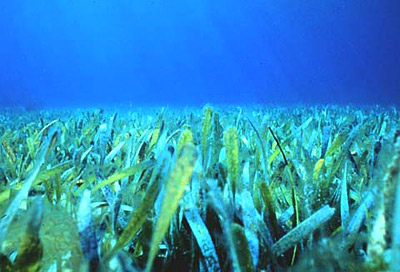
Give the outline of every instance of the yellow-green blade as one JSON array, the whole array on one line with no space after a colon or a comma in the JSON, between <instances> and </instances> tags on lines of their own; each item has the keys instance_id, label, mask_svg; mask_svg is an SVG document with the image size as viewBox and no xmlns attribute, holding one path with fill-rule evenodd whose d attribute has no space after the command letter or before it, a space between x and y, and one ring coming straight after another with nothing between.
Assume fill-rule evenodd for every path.
<instances>
[{"instance_id":1,"label":"yellow-green blade","mask_svg":"<svg viewBox=\"0 0 400 272\"><path fill-rule=\"evenodd\" d=\"M195 162L197 158L197 150L193 144L186 144L183 148L172 170L172 172L167 182L165 196L163 200L159 217L156 224L155 230L153 233L152 241L149 255L146 267L146 271L150 271L155 257L159 249L161 243L178 206L179 202L183 195L185 187L190 180L192 175Z\"/></svg>"}]
</instances>

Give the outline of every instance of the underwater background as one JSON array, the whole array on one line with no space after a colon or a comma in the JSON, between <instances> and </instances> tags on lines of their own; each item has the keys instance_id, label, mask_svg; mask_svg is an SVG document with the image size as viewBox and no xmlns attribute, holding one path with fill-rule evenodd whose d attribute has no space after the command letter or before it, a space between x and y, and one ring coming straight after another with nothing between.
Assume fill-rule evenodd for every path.
<instances>
[{"instance_id":1,"label":"underwater background","mask_svg":"<svg viewBox=\"0 0 400 272\"><path fill-rule=\"evenodd\" d=\"M200 105L208 102L237 104L254 103L312 103L400 104L400 1L343 1L276 1L262 0L248 1L232 0L152 1L62 0L9 1L2 0L0 7L0 106L56 107L133 104L174 105Z\"/></svg>"}]
</instances>

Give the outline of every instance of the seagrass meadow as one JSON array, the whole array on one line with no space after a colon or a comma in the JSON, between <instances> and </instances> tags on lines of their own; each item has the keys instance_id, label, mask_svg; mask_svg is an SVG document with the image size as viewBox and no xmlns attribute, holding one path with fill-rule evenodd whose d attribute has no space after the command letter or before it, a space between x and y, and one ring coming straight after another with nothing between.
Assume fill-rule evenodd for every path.
<instances>
[{"instance_id":1,"label":"seagrass meadow","mask_svg":"<svg viewBox=\"0 0 400 272\"><path fill-rule=\"evenodd\" d=\"M134 108L127 110L80 109L29 111L10 109L0 109L0 271L336 271L400 271L400 113L396 108L343 106L285 107L250 106L244 107L207 105L202 108Z\"/></svg>"}]
</instances>

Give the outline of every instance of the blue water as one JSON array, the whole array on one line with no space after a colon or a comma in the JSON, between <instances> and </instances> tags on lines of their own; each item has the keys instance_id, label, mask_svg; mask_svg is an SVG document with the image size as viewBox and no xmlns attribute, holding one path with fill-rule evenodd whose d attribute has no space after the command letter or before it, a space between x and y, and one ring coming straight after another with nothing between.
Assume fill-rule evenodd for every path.
<instances>
[{"instance_id":1,"label":"blue water","mask_svg":"<svg viewBox=\"0 0 400 272\"><path fill-rule=\"evenodd\" d=\"M134 104L173 105L193 105L205 103L345 103L368 104L400 104L400 1L379 0L347 1L339 0L281 1L199 0L176 1L160 0L149 1L131 0L0 0L0 106L55 107Z\"/></svg>"}]
</instances>

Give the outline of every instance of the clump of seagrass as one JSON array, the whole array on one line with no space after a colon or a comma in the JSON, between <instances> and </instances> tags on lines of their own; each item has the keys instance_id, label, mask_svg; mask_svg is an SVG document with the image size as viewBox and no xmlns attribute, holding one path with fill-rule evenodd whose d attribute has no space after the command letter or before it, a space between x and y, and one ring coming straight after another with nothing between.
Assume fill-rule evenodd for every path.
<instances>
[{"instance_id":1,"label":"clump of seagrass","mask_svg":"<svg viewBox=\"0 0 400 272\"><path fill-rule=\"evenodd\" d=\"M52 110L37 112L20 112L0 110L0 210L3 215L0 220L0 271L136 271L273 271L398 271L400 256L400 176L400 113L396 108L323 106L285 108L260 106L244 107L207 105L202 108L138 108L125 111L93 110Z\"/></svg>"}]
</instances>

